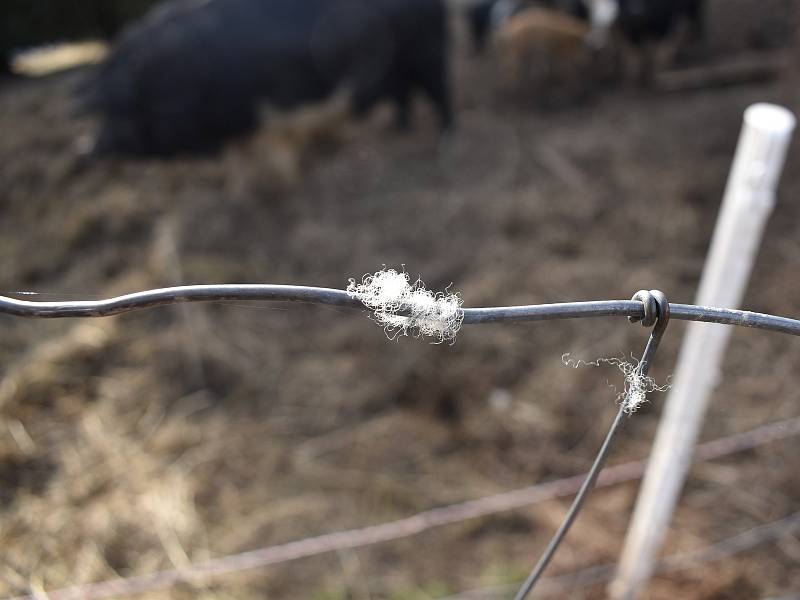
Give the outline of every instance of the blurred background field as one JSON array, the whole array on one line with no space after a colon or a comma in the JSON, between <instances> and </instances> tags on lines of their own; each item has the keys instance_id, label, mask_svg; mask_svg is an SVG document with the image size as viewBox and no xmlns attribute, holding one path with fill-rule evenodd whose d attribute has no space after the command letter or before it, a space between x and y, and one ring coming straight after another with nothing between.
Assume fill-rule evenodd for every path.
<instances>
[{"instance_id":1,"label":"blurred background field","mask_svg":"<svg viewBox=\"0 0 800 600\"><path fill-rule=\"evenodd\" d=\"M266 282L340 287L383 266L403 266L434 290L453 285L469 307L628 297L639 288L662 288L673 302L692 302L746 106L764 100L800 109L800 56L792 48L797 2L775 0L708 0L706 61L766 48L791 57L776 79L674 94L622 86L599 90L588 103L547 110L505 101L493 55L473 56L458 11L451 14L456 130L440 140L432 112L421 102L412 132L393 132L385 109L366 121L310 128L308 114L287 117L213 157L164 160L113 158L87 166L75 162L74 145L94 121L73 116L71 92L85 73L80 69L33 79L11 78L0 82L0 290L42 293L29 299L90 298L183 283ZM586 360L641 351L645 330L615 319L464 327L453 347L405 338L391 343L364 314L335 308L223 303L158 309L101 320L37 321L0 316L0 593L6 596L143 573L332 531L387 521L436 506L585 472L615 411L615 370L565 368L562 353ZM398 542L350 550L146 594L147 598L272 598L421 600L520 581L560 521L567 499L433 530ZM796 511L800 497L796 465L800 440L791 439L694 467L664 552L689 551ZM800 346L789 336L737 329L704 430L704 440L800 414ZM793 535L729 559L654 578L649 598L768 598L800 592L800 537ZM800 315L800 156L790 151L779 195L744 307L794 318ZM631 482L595 492L549 574L616 560L638 487ZM610 463L646 456L664 396L655 395L627 426ZM654 373L660 382L670 374L684 325L671 326ZM573 598L604 598L603 584L555 594Z\"/></svg>"}]
</instances>

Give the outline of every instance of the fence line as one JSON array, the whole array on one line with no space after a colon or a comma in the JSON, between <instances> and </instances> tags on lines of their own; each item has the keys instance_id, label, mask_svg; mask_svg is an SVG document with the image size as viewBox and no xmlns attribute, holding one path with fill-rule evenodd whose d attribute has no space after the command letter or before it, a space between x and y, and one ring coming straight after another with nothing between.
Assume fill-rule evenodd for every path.
<instances>
[{"instance_id":1,"label":"fence line","mask_svg":"<svg viewBox=\"0 0 800 600\"><path fill-rule=\"evenodd\" d=\"M364 305L344 290L318 287L268 284L222 284L218 285L190 285L148 290L102 300L66 301L32 301L0 296L0 313L24 317L56 318L73 317L102 317L148 308L185 302L254 301L279 301L321 304L363 309ZM641 301L607 300L502 307L462 308L464 324L532 321L609 316L626 316L640 319L644 317L644 307ZM749 311L670 303L669 308L672 319L707 322L757 328L800 336L800 320Z\"/></svg>"},{"instance_id":2,"label":"fence line","mask_svg":"<svg viewBox=\"0 0 800 600\"><path fill-rule=\"evenodd\" d=\"M50 600L103 600L140 594L169 587L181 582L202 580L319 555L333 551L358 548L412 536L437 527L520 508L571 495L577 492L586 475L582 474L429 510L401 519L367 527L330 533L199 562L189 567L159 571L149 574L70 587L48 592L46 597ZM761 426L747 431L720 438L698 445L695 454L695 460L705 461L756 448L772 442L800 435L800 416ZM637 460L605 468L598 479L597 486L604 487L636 480L643 476L646 460ZM6 600L39 600L35 594L12 597Z\"/></svg>"},{"instance_id":3,"label":"fence line","mask_svg":"<svg viewBox=\"0 0 800 600\"><path fill-rule=\"evenodd\" d=\"M800 320L747 311L669 303L662 292L641 290L629 301L592 301L520 306L462 309L459 295L428 292L420 280L411 285L408 275L390 269L365 276L362 286L351 280L347 290L304 286L259 284L192 285L148 290L102 300L32 301L0 296L0 313L24 317L99 317L158 306L188 302L246 300L302 302L373 310L376 320L390 330L398 328L405 334L409 328L422 335L434 335L441 341L453 341L461 324L533 321L608 316L627 316L631 322L641 321L647 328L654 325L643 358L636 367L638 375L644 376L670 318L742 326L800 335ZM516 596L516 600L523 600L535 585L575 519L601 471L612 441L627 411L623 403L588 474L423 512L405 519L359 529L333 533L202 562L188 568L167 570L148 575L69 588L48 594L52 598L108 598L171 585L182 580L210 577L342 549L353 548L413 535L430 528L577 492L567 515L539 561ZM608 478L625 476L620 467L629 467L628 480L642 477L643 460L606 470L600 484L609 485Z\"/></svg>"},{"instance_id":4,"label":"fence line","mask_svg":"<svg viewBox=\"0 0 800 600\"><path fill-rule=\"evenodd\" d=\"M757 526L707 546L667 556L657 562L655 566L655 574L666 574L690 569L696 566L718 561L745 552L763 544L775 541L785 536L800 532L800 511L772 522ZM540 591L547 594L563 593L576 588L607 582L614 576L618 564L609 563L587 567L576 571L566 573L543 580L543 586ZM516 588L515 584L505 585L471 590L447 597L440 600L489 600L498 596L507 594ZM800 596L790 596L782 600L796 599Z\"/></svg>"}]
</instances>

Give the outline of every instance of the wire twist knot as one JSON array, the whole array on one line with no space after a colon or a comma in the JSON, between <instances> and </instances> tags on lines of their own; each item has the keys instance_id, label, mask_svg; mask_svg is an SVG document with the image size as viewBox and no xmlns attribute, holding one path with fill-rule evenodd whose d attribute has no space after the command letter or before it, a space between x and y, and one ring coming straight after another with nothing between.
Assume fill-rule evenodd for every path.
<instances>
[{"instance_id":1,"label":"wire twist knot","mask_svg":"<svg viewBox=\"0 0 800 600\"><path fill-rule=\"evenodd\" d=\"M632 316L628 317L631 323L641 322L644 327L652 327L659 321L666 322L669 318L669 303L664 293L659 290L640 290L632 296L632 301L640 301L643 305L643 316Z\"/></svg>"}]
</instances>

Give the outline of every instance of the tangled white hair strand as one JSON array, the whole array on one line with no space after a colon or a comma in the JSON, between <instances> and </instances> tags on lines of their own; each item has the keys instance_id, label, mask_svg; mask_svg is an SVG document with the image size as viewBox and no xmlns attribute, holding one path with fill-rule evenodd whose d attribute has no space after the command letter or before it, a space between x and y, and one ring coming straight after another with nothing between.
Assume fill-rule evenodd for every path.
<instances>
[{"instance_id":1,"label":"tangled white hair strand","mask_svg":"<svg viewBox=\"0 0 800 600\"><path fill-rule=\"evenodd\" d=\"M389 269L383 269L371 275L365 275L359 284L355 279L350 279L347 292L373 311L373 319L382 326L390 340L404 335L423 336L434 338L435 343L454 342L463 322L462 301L458 293L433 292L426 289L424 284L419 278L412 284L407 273Z\"/></svg>"},{"instance_id":2,"label":"tangled white hair strand","mask_svg":"<svg viewBox=\"0 0 800 600\"><path fill-rule=\"evenodd\" d=\"M633 414L641 405L647 401L647 395L652 392L664 392L670 389L670 384L658 385L653 377L644 375L640 372L640 361L634 359L630 361L620 358L600 358L594 361L576 360L569 358L569 353L564 353L561 361L568 367L577 368L581 366L600 366L606 364L617 367L623 375L624 381L624 389L618 393L617 399L623 406L626 413Z\"/></svg>"}]
</instances>

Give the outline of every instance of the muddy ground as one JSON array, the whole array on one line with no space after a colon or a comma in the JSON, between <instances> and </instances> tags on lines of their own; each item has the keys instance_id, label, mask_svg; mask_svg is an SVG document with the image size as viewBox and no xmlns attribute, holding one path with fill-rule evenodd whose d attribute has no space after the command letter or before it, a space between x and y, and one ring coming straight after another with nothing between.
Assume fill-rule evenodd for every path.
<instances>
[{"instance_id":1,"label":"muddy ground","mask_svg":"<svg viewBox=\"0 0 800 600\"><path fill-rule=\"evenodd\" d=\"M452 347L406 338L393 343L362 313L330 308L234 303L165 308L94 321L39 321L0 317L0 545L0 593L10 595L148 572L331 531L381 522L445 504L580 473L587 469L613 415L617 372L601 368L568 369L561 354L587 360L642 351L645 330L614 319L465 327ZM2 85L0 100L0 291L39 291L35 299L99 297L169 284L227 282L274 282L340 287L384 265L402 266L436 290L452 285L470 306L627 297L640 288L660 288L678 303L693 300L745 108L755 101L773 101L800 109L800 82L792 69L770 82L670 95L623 88L603 91L589 104L549 112L506 104L497 97L492 57L473 58L459 38L456 61L459 131L439 141L430 112L420 103L414 133L398 136L383 111L318 152L306 153L297 173L263 140L213 158L165 162L116 160L84 168L75 165L71 147L93 123L71 117L69 91L81 72ZM144 595L148 598L428 599L476 588L518 583L567 509L567 499L433 530L401 541L307 559ZM796 511L800 498L796 464L800 440L792 439L693 467L665 552L702 547ZM792 337L737 329L701 437L708 439L800 414L800 346ZM766 598L800 591L800 539L795 534L733 557L654 578L649 598ZM752 310L800 316L800 155L795 148L788 160L778 200L744 305ZM550 569L552 575L616 560L637 489L633 482L597 491ZM774 26L775 11L719 8L712 9L712 60L758 40L734 29ZM629 422L610 462L646 456L664 398L658 395ZM672 324L654 372L662 383L671 371L684 325ZM602 598L603 584L556 593L558 597Z\"/></svg>"}]
</instances>

